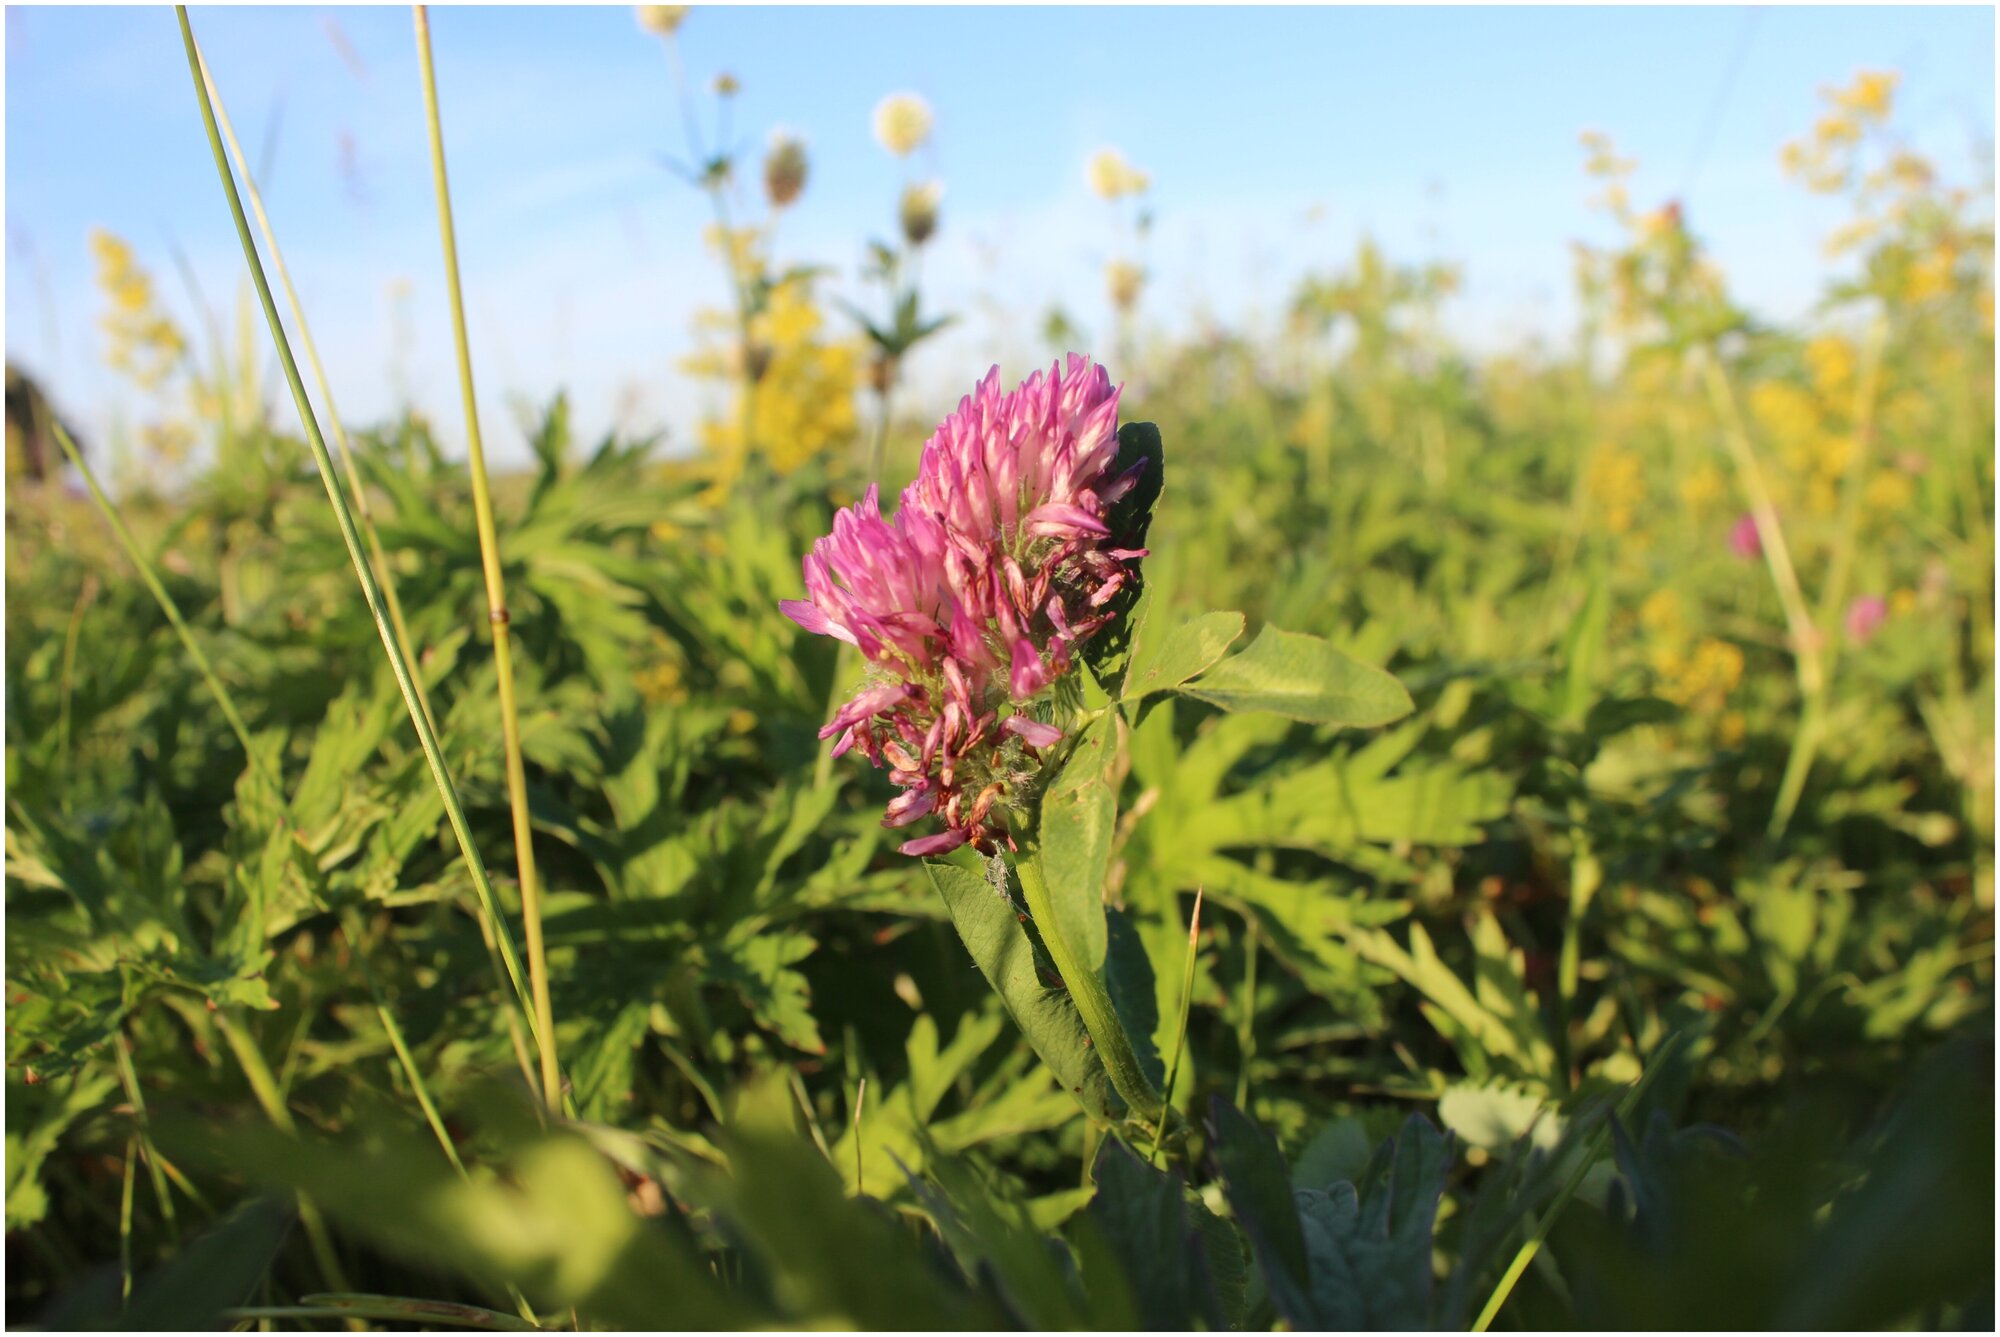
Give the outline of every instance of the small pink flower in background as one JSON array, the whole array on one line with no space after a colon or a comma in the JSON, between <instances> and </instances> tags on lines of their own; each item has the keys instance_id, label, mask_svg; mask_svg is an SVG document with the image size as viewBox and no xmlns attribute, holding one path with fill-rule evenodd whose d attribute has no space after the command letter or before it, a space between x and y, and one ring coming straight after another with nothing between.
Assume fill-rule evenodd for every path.
<instances>
[{"instance_id":1,"label":"small pink flower in background","mask_svg":"<svg viewBox=\"0 0 2000 1337\"><path fill-rule=\"evenodd\" d=\"M1046 720L1046 692L1071 670L1077 649L1107 625L1144 549L1114 547L1110 509L1136 485L1146 461L1116 473L1118 392L1101 366L1075 354L1003 395L996 366L924 444L916 479L904 490L894 519L882 518L876 487L840 515L803 561L807 600L783 600L781 610L804 629L855 644L874 670L868 683L819 733L839 740L836 754L858 747L905 792L888 806L883 825L897 828L935 814L947 830L904 843L906 855L935 855L969 842L982 849L1011 842L1004 814L1038 775L1042 752L1061 741L1062 730Z\"/></svg>"},{"instance_id":2,"label":"small pink flower in background","mask_svg":"<svg viewBox=\"0 0 2000 1337\"><path fill-rule=\"evenodd\" d=\"M1734 555L1745 560L1754 559L1762 555L1762 544L1753 515L1745 514L1738 519L1732 527L1729 536L1729 547Z\"/></svg>"},{"instance_id":3,"label":"small pink flower in background","mask_svg":"<svg viewBox=\"0 0 2000 1337\"><path fill-rule=\"evenodd\" d=\"M1845 617L1845 629L1849 639L1858 645L1867 643L1888 617L1888 607L1886 601L1878 595L1857 596L1848 605Z\"/></svg>"}]
</instances>

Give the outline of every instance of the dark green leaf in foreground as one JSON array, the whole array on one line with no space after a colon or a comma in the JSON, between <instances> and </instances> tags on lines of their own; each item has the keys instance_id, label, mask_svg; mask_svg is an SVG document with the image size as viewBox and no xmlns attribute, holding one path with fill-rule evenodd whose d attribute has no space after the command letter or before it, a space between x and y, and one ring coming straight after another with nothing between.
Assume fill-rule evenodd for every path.
<instances>
[{"instance_id":1,"label":"dark green leaf in foreground","mask_svg":"<svg viewBox=\"0 0 2000 1337\"><path fill-rule=\"evenodd\" d=\"M1408 713L1414 706L1407 692L1392 675L1353 660L1322 639L1267 626L1245 650L1221 662L1195 682L1180 689L1185 694L1232 711L1266 711L1306 722L1357 727L1382 726Z\"/></svg>"},{"instance_id":2,"label":"dark green leaf in foreground","mask_svg":"<svg viewBox=\"0 0 2000 1337\"><path fill-rule=\"evenodd\" d=\"M725 1328L752 1322L753 1314L723 1293L703 1263L672 1234L633 1215L615 1172L587 1142L573 1135L531 1136L514 1142L501 1176L487 1171L462 1180L430 1142L380 1125L365 1145L294 1137L255 1124L228 1128L161 1119L160 1134L171 1155L243 1174L254 1182L306 1192L337 1222L389 1254L448 1267L490 1288L493 1301L504 1302L505 1285L518 1286L539 1309L577 1309L587 1322L634 1328Z\"/></svg>"}]
</instances>

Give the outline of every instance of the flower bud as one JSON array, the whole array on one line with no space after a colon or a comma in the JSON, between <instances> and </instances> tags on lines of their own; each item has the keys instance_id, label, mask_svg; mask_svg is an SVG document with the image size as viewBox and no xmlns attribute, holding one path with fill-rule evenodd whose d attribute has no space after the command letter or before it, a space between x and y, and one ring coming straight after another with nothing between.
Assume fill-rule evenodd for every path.
<instances>
[{"instance_id":1,"label":"flower bud","mask_svg":"<svg viewBox=\"0 0 2000 1337\"><path fill-rule=\"evenodd\" d=\"M781 130L774 134L764 161L764 179L767 198L774 208L782 209L792 204L802 193L808 178L809 164L804 141Z\"/></svg>"},{"instance_id":2,"label":"flower bud","mask_svg":"<svg viewBox=\"0 0 2000 1337\"><path fill-rule=\"evenodd\" d=\"M899 210L899 219L903 234L911 246L920 247L935 234L939 221L938 212L944 187L935 181L910 185L903 193Z\"/></svg>"},{"instance_id":3,"label":"flower bud","mask_svg":"<svg viewBox=\"0 0 2000 1337\"><path fill-rule=\"evenodd\" d=\"M1107 286L1112 303L1120 312L1129 313L1136 304L1144 284L1145 272L1140 266L1124 260L1113 260L1106 265Z\"/></svg>"}]
</instances>

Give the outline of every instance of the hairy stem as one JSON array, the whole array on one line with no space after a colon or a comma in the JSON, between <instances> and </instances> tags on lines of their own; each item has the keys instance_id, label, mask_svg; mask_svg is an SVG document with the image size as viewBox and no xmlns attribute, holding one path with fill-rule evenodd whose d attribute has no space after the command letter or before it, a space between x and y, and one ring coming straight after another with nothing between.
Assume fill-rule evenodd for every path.
<instances>
[{"instance_id":1,"label":"hairy stem","mask_svg":"<svg viewBox=\"0 0 2000 1337\"><path fill-rule=\"evenodd\" d=\"M1014 865L1030 913L1116 1091L1135 1112L1150 1122L1164 1118L1164 1099L1143 1071L1099 973L1087 965L1076 945L1069 942L1054 911L1051 894L1041 870L1038 851L1032 846L1024 848Z\"/></svg>"}]
</instances>

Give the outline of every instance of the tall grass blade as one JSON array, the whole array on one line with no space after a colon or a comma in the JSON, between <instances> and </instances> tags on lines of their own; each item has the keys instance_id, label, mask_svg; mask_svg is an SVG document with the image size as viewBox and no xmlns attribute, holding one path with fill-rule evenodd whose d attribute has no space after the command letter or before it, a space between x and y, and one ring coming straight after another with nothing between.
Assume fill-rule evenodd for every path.
<instances>
[{"instance_id":1,"label":"tall grass blade","mask_svg":"<svg viewBox=\"0 0 2000 1337\"><path fill-rule=\"evenodd\" d=\"M185 6L175 6L214 161L237 229L238 237L302 425L370 611L456 837L484 913L491 919L518 1005L527 1013L531 1036L541 1045L515 948L483 862L476 847L455 786L446 767L438 740L421 706L411 670L387 614L386 603L364 553L361 539L291 351L254 243L209 100Z\"/></svg>"},{"instance_id":2,"label":"tall grass blade","mask_svg":"<svg viewBox=\"0 0 2000 1337\"><path fill-rule=\"evenodd\" d=\"M493 644L506 771L531 984L540 1051L543 1095L552 1113L562 1114L564 1102L543 934L531 815L526 791L511 654L510 621L471 366L427 9L414 6L414 20L458 371L467 431L468 460Z\"/></svg>"}]
</instances>

